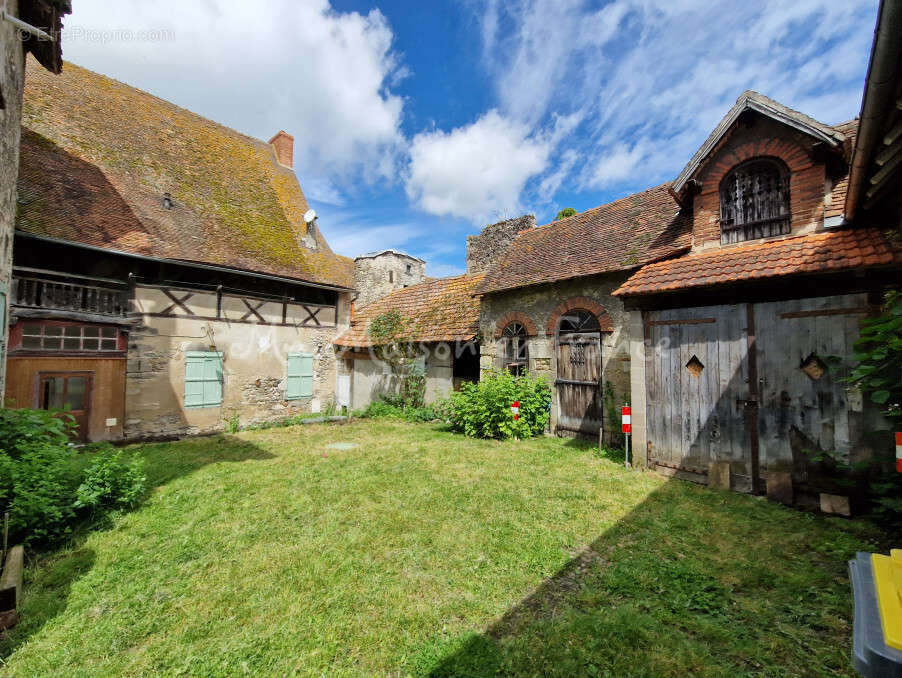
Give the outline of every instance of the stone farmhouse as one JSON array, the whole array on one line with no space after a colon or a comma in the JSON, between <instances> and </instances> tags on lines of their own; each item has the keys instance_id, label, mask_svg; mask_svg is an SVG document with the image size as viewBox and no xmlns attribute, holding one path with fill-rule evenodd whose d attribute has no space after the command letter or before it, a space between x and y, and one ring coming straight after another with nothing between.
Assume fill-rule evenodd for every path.
<instances>
[{"instance_id":1,"label":"stone farmhouse","mask_svg":"<svg viewBox=\"0 0 902 678\"><path fill-rule=\"evenodd\" d=\"M553 384L551 433L600 437L609 444L619 437L619 406L632 403L634 460L671 474L748 491L767 491L786 501L810 479L805 450L835 451L854 462L875 450L867 433L881 425L876 409L842 383L843 369L828 369L831 356L849 355L862 319L874 311L883 291L902 282L902 80L896 16L881 12L859 119L829 126L753 91L744 92L674 180L540 227L530 215L497 223L468 238L466 275L430 280L422 260L391 248L350 259L330 251L294 173L291 136L281 131L268 142L250 138L141 91L72 65L55 77L30 63L24 104L10 314L7 402L13 407L71 407L85 440L145 438L220 430L235 416L244 424L335 405L360 408L396 386L394 374L373 356L370 325L382 313L395 310L412 320L408 340L420 346L429 401L494 368L543 375Z\"/></svg>"}]
</instances>

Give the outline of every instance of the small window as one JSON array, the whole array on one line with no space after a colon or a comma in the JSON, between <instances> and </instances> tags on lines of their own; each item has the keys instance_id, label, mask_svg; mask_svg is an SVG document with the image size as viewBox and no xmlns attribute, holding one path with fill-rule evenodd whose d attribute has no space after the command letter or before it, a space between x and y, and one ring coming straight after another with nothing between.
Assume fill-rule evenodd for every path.
<instances>
[{"instance_id":1,"label":"small window","mask_svg":"<svg viewBox=\"0 0 902 678\"><path fill-rule=\"evenodd\" d=\"M505 327L502 334L504 346L504 368L510 371L517 376L525 373L528 369L528 341L527 332L524 326L520 323L514 322Z\"/></svg>"},{"instance_id":2,"label":"small window","mask_svg":"<svg viewBox=\"0 0 902 678\"><path fill-rule=\"evenodd\" d=\"M786 234L790 233L790 212L788 171L782 163L771 159L758 159L741 164L729 173L720 184L721 214L721 240L723 244L734 243Z\"/></svg>"},{"instance_id":3,"label":"small window","mask_svg":"<svg viewBox=\"0 0 902 678\"><path fill-rule=\"evenodd\" d=\"M186 353L185 396L185 407L193 408L215 407L222 404L223 394L223 354L218 352L192 351Z\"/></svg>"},{"instance_id":4,"label":"small window","mask_svg":"<svg viewBox=\"0 0 902 678\"><path fill-rule=\"evenodd\" d=\"M313 397L313 355L308 353L289 353L287 363L285 397L286 400L309 398Z\"/></svg>"},{"instance_id":5,"label":"small window","mask_svg":"<svg viewBox=\"0 0 902 678\"><path fill-rule=\"evenodd\" d=\"M119 345L119 330L115 327L105 327L74 325L55 325L36 323L22 323L21 348L29 350L107 352L120 350Z\"/></svg>"},{"instance_id":6,"label":"small window","mask_svg":"<svg viewBox=\"0 0 902 678\"><path fill-rule=\"evenodd\" d=\"M410 263L406 264L406 272L408 275L412 273L412 264L408 264Z\"/></svg>"},{"instance_id":7,"label":"small window","mask_svg":"<svg viewBox=\"0 0 902 678\"><path fill-rule=\"evenodd\" d=\"M390 283L394 282L394 278L393 271L389 271L389 281Z\"/></svg>"}]
</instances>

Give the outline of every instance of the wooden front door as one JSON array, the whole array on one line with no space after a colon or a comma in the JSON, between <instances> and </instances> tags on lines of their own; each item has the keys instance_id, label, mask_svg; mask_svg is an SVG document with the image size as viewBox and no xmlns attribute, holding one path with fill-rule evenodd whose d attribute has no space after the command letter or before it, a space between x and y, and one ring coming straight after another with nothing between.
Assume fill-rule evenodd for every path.
<instances>
[{"instance_id":1,"label":"wooden front door","mask_svg":"<svg viewBox=\"0 0 902 678\"><path fill-rule=\"evenodd\" d=\"M649 463L703 475L712 461L729 461L736 489L762 491L769 471L790 471L803 449L836 451L846 456L862 438L861 409L851 406L841 376L826 369L830 356L850 356L862 315L867 311L866 295L859 294L768 303L727 305L654 311L646 313L646 408Z\"/></svg>"},{"instance_id":2,"label":"wooden front door","mask_svg":"<svg viewBox=\"0 0 902 678\"><path fill-rule=\"evenodd\" d=\"M597 319L590 312L575 310L562 318L556 338L556 354L557 376L555 384L557 403L557 431L597 436L603 427L603 399L601 386L602 364L600 333Z\"/></svg>"},{"instance_id":3,"label":"wooden front door","mask_svg":"<svg viewBox=\"0 0 902 678\"><path fill-rule=\"evenodd\" d=\"M93 374L88 372L38 373L38 408L48 410L64 410L75 419L76 429L73 437L82 442L87 442Z\"/></svg>"}]
</instances>

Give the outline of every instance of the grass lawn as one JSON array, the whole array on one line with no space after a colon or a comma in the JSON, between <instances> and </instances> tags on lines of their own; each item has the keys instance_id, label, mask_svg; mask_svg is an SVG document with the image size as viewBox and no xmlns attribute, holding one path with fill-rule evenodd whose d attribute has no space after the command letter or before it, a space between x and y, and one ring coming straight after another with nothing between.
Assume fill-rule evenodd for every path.
<instances>
[{"instance_id":1,"label":"grass lawn","mask_svg":"<svg viewBox=\"0 0 902 678\"><path fill-rule=\"evenodd\" d=\"M742 495L720 492L642 472L629 472L584 443L552 438L510 443L470 440L430 425L364 421L347 425L313 425L129 448L146 458L153 490L142 507L28 565L22 623L0 641L1 677L74 676L502 675L619 676L850 676L851 598L845 563L858 549L874 549L881 536L865 523L805 514ZM360 444L354 449L327 449L337 441Z\"/></svg>"}]
</instances>

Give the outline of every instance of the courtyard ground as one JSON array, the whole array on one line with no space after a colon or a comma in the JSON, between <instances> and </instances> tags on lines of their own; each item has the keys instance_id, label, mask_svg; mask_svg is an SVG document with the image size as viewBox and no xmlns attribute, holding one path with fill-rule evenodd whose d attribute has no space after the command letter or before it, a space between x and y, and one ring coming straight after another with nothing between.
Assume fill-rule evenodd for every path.
<instances>
[{"instance_id":1,"label":"courtyard ground","mask_svg":"<svg viewBox=\"0 0 902 678\"><path fill-rule=\"evenodd\" d=\"M57 551L35 558L28 568L21 624L0 641L1 676L338 676L379 675L491 676L498 675L621 676L850 676L851 597L845 563L858 549L882 548L882 536L866 523L806 514L743 495L716 491L649 473L625 471L617 459L579 441L549 438L521 442L473 441L435 426L360 420L349 425L310 425L127 448L145 458L152 490L143 505Z\"/></svg>"}]
</instances>

